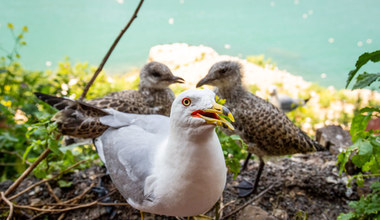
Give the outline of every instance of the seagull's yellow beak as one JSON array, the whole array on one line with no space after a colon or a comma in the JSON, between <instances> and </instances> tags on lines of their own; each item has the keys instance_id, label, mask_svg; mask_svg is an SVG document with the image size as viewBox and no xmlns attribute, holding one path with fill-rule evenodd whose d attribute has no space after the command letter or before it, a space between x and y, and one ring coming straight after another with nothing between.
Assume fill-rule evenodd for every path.
<instances>
[{"instance_id":1,"label":"seagull's yellow beak","mask_svg":"<svg viewBox=\"0 0 380 220\"><path fill-rule=\"evenodd\" d=\"M229 109L221 105L220 104L214 103L212 108L208 109L194 111L192 114L193 117L199 117L204 119L208 123L213 124L234 130L234 128L232 125L226 118L233 122L235 121L233 116Z\"/></svg>"}]
</instances>

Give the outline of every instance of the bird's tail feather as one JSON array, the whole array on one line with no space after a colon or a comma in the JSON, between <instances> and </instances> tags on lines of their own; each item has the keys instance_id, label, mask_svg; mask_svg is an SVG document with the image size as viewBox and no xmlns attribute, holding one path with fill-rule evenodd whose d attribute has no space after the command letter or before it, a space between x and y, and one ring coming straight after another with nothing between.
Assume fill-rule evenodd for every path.
<instances>
[{"instance_id":1,"label":"bird's tail feather","mask_svg":"<svg viewBox=\"0 0 380 220\"><path fill-rule=\"evenodd\" d=\"M55 108L59 110L62 110L68 107L69 106L74 104L74 101L66 98L60 97L58 97L42 93L36 92L34 93L37 98L41 100Z\"/></svg>"}]
</instances>

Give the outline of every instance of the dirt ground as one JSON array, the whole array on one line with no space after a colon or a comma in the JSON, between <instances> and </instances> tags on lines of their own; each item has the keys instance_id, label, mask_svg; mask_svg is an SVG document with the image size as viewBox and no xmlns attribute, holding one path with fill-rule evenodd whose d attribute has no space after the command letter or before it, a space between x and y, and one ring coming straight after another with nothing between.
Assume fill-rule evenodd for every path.
<instances>
[{"instance_id":1,"label":"dirt ground","mask_svg":"<svg viewBox=\"0 0 380 220\"><path fill-rule=\"evenodd\" d=\"M234 219L335 219L340 213L349 211L348 201L359 198L356 187L346 188L347 177L343 174L340 178L336 164L336 157L328 152L318 152L304 155L295 155L291 157L273 158L266 162L257 193L245 198L238 198L235 186L244 178L249 181L253 181L258 165L257 161L251 160L247 170L240 174L235 180L229 175L226 187L219 210L221 218ZM104 167L94 166L85 170L65 175L63 179L73 181L72 186L67 188L59 188L54 180L49 182L53 192L59 200L63 202L75 197L81 197L64 206L57 206L56 209L88 204L94 201L99 201L99 204L68 211L61 213L32 211L32 210L15 208L14 218L20 219L71 219L140 219L140 212L126 205L114 206L106 206L105 203L126 203L114 187ZM41 185L22 195L13 201L20 205L26 205L41 208L53 208L45 204L57 203L45 184ZM34 178L27 178L16 191L20 191L38 180ZM145 213L145 219L182 219L172 217L158 216ZM4 191L11 183L11 180L0 183L0 191ZM5 213L10 209L5 204L1 203L0 212ZM206 215L214 217L216 212L212 210ZM236 214L229 215L236 210ZM255 199L261 193L265 193ZM205 217L197 219L208 219Z\"/></svg>"}]
</instances>

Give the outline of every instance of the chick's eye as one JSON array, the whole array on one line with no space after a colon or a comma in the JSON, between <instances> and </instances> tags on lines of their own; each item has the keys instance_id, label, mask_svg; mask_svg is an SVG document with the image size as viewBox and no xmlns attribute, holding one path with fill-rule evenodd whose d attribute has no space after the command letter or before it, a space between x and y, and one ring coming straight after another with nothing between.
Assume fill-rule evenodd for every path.
<instances>
[{"instance_id":1,"label":"chick's eye","mask_svg":"<svg viewBox=\"0 0 380 220\"><path fill-rule=\"evenodd\" d=\"M160 77L161 75L159 72L155 71L151 73L153 74L152 75L155 77Z\"/></svg>"},{"instance_id":2,"label":"chick's eye","mask_svg":"<svg viewBox=\"0 0 380 220\"><path fill-rule=\"evenodd\" d=\"M182 104L185 106L189 106L191 104L191 100L189 98L185 98L182 100Z\"/></svg>"}]
</instances>

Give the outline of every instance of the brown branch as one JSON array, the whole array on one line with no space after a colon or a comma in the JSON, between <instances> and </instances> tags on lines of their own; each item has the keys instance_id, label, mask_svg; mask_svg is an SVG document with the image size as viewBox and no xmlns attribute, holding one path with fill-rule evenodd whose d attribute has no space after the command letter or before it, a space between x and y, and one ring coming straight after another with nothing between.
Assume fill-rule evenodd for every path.
<instances>
[{"instance_id":1,"label":"brown branch","mask_svg":"<svg viewBox=\"0 0 380 220\"><path fill-rule=\"evenodd\" d=\"M37 159L33 164L29 166L19 178L8 188L4 194L6 196L8 195L16 189L19 185L32 171L50 152L51 151L48 147Z\"/></svg>"},{"instance_id":2,"label":"brown branch","mask_svg":"<svg viewBox=\"0 0 380 220\"><path fill-rule=\"evenodd\" d=\"M48 209L38 208L30 206L20 205L14 205L15 208L24 209L28 209L41 212L55 212L59 213L60 212L64 212L73 210L83 208L92 206L97 204L98 202L96 201L92 201L94 202L79 205L74 207L65 208L63 209Z\"/></svg>"},{"instance_id":3,"label":"brown branch","mask_svg":"<svg viewBox=\"0 0 380 220\"><path fill-rule=\"evenodd\" d=\"M7 220L11 220L12 219L13 211L13 203L8 200L5 196L4 192L0 192L1 196L2 199L7 203L10 208L9 209L9 214L7 218Z\"/></svg>"},{"instance_id":4,"label":"brown branch","mask_svg":"<svg viewBox=\"0 0 380 220\"><path fill-rule=\"evenodd\" d=\"M28 209L41 212L52 212L54 213L65 212L77 209L89 207L96 205L107 206L129 206L129 204L127 203L105 203L97 201L93 201L93 202L88 203L66 208L60 209L53 209L39 208L31 206L25 205L18 205L16 204L12 205L16 208L21 209Z\"/></svg>"},{"instance_id":5,"label":"brown branch","mask_svg":"<svg viewBox=\"0 0 380 220\"><path fill-rule=\"evenodd\" d=\"M90 159L87 159L80 161L61 172L47 179L44 179L32 185L20 192L15 195L12 196L8 199L11 200L12 200L16 198L26 192L35 187L37 187L36 186L51 180L61 175L75 167L89 160Z\"/></svg>"},{"instance_id":6,"label":"brown branch","mask_svg":"<svg viewBox=\"0 0 380 220\"><path fill-rule=\"evenodd\" d=\"M95 184L94 181L90 186L83 191L82 194L79 195L73 198L66 201L62 202L62 204L67 204L71 202L76 202L76 201L81 199L86 193L87 195L88 190L89 192Z\"/></svg>"},{"instance_id":7,"label":"brown branch","mask_svg":"<svg viewBox=\"0 0 380 220\"><path fill-rule=\"evenodd\" d=\"M266 189L259 194L248 201L241 206L236 209L222 218L222 219L226 219L231 216L235 214L250 204L254 201L260 198L271 189L273 188L275 184L270 185L267 189Z\"/></svg>"},{"instance_id":8,"label":"brown branch","mask_svg":"<svg viewBox=\"0 0 380 220\"><path fill-rule=\"evenodd\" d=\"M61 203L61 201L54 192L53 189L52 189L50 184L48 183L50 182L45 182L46 187L47 185L48 190L51 195L55 200L56 202Z\"/></svg>"},{"instance_id":9,"label":"brown branch","mask_svg":"<svg viewBox=\"0 0 380 220\"><path fill-rule=\"evenodd\" d=\"M130 19L128 23L120 33L113 43L112 45L103 59L101 63L91 79L86 86L84 90L79 99L79 100L83 100L85 97L91 85L92 85L96 78L102 70L105 64L116 46L123 35L127 30L135 19L136 17L137 19L137 14L141 7L144 0L140 0L140 2L137 7L134 13Z\"/></svg>"}]
</instances>

